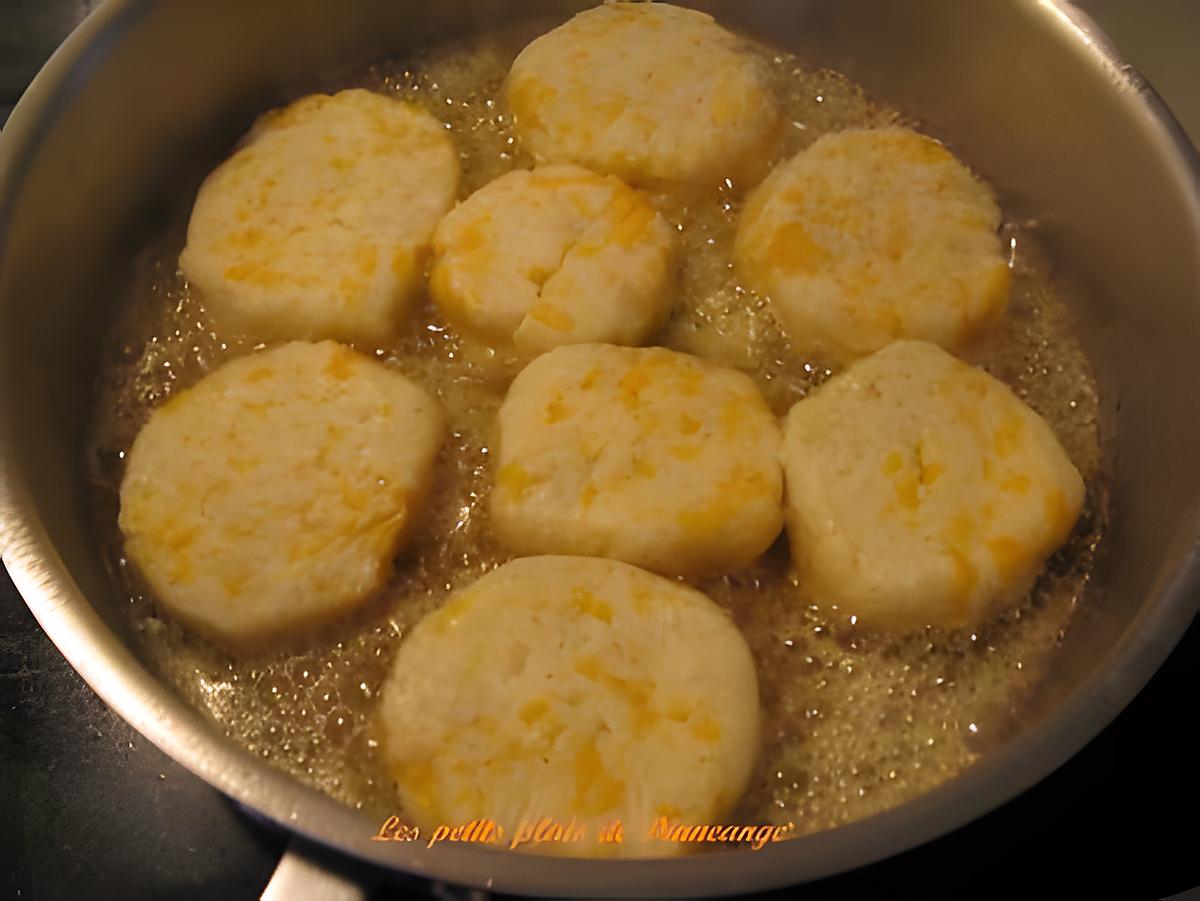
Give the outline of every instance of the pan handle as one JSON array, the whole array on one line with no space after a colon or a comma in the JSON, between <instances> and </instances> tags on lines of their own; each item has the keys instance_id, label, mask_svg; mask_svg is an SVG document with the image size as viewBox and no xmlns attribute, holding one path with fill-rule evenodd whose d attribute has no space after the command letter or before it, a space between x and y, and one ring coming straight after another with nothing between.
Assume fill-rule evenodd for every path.
<instances>
[{"instance_id":1,"label":"pan handle","mask_svg":"<svg viewBox=\"0 0 1200 901\"><path fill-rule=\"evenodd\" d=\"M260 897L260 901L366 901L379 879L370 870L359 868L344 858L337 857L318 846L293 836L290 840L271 877Z\"/></svg>"},{"instance_id":2,"label":"pan handle","mask_svg":"<svg viewBox=\"0 0 1200 901\"><path fill-rule=\"evenodd\" d=\"M352 861L315 844L293 835L260 897L260 901L367 901L381 885L383 873ZM490 892L435 881L417 880L417 885L408 885L412 893L442 901L490 901Z\"/></svg>"}]
</instances>

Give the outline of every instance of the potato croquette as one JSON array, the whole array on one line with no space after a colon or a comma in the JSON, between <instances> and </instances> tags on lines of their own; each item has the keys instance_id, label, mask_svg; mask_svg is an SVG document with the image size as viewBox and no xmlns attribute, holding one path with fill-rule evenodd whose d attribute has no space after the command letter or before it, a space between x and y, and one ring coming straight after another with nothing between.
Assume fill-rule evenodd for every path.
<instances>
[{"instance_id":1,"label":"potato croquette","mask_svg":"<svg viewBox=\"0 0 1200 901\"><path fill-rule=\"evenodd\" d=\"M256 339L323 338L380 342L391 336L424 285L424 269L433 227L454 202L459 174L458 156L442 125L429 114L403 102L363 90L346 90L332 96L312 95L260 118L240 148L202 183L193 209L179 266L217 320Z\"/></svg>"},{"instance_id":2,"label":"potato croquette","mask_svg":"<svg viewBox=\"0 0 1200 901\"><path fill-rule=\"evenodd\" d=\"M784 446L788 531L801 591L819 605L837 604L840 615L853 615L865 627L905 632L929 624L950 628L974 626L1022 598L1031 588L1047 557L1069 537L1085 498L1082 480L1047 423L999 381L926 342L902 341L856 363L793 407L785 423Z\"/></svg>"},{"instance_id":3,"label":"potato croquette","mask_svg":"<svg viewBox=\"0 0 1200 901\"><path fill-rule=\"evenodd\" d=\"M628 348L596 344L561 347L534 360L514 381L499 412L495 486L490 498L493 524L500 541L519 554L558 553L611 557L667 574L702 574L743 567L764 552L782 528L782 475L779 460L780 433L772 414L748 375L715 363L661 348Z\"/></svg>"},{"instance_id":4,"label":"potato croquette","mask_svg":"<svg viewBox=\"0 0 1200 901\"><path fill-rule=\"evenodd\" d=\"M431 283L432 296L445 317L460 329L492 344L511 345L528 358L560 345L587 342L640 344L664 323L671 306L672 238L670 227L648 200L613 176L601 176L576 166L562 165L509 172L478 191L442 219L434 234L435 263Z\"/></svg>"},{"instance_id":5,"label":"potato croquette","mask_svg":"<svg viewBox=\"0 0 1200 901\"><path fill-rule=\"evenodd\" d=\"M614 2L589 9L529 44L515 60L506 83L506 97L523 144L540 161L577 163L601 172L614 174L637 186L761 178L780 122L763 67L742 42L703 13L662 3Z\"/></svg>"},{"instance_id":6,"label":"potato croquette","mask_svg":"<svg viewBox=\"0 0 1200 901\"><path fill-rule=\"evenodd\" d=\"M743 283L769 298L773 312L798 349L844 364L904 338L926 340L954 352L963 350L1001 319L1007 304L1010 275L997 232L1001 216L990 189L936 141L905 128L852 129L828 134L774 171L749 197L740 222L733 256Z\"/></svg>"},{"instance_id":7,"label":"potato croquette","mask_svg":"<svg viewBox=\"0 0 1200 901\"><path fill-rule=\"evenodd\" d=\"M646 832L657 816L707 824L726 814L744 790L757 754L760 716L756 673L750 650L735 625L717 605L692 588L620 562L590 558L550 556L519 559L488 573L420 622L402 642L382 692L380 716L384 760L397 785L404 813L428 835L440 824L490 818L504 830L501 847L511 847L523 829L547 818L578 829L583 840L566 843L524 841L517 850L580 856L642 856L678 853L681 844L649 840ZM599 842L600 828L616 820L624 823L624 841L618 845Z\"/></svg>"},{"instance_id":8,"label":"potato croquette","mask_svg":"<svg viewBox=\"0 0 1200 901\"><path fill-rule=\"evenodd\" d=\"M133 442L120 492L120 523L127 551L164 606L180 620L226 648L245 651L346 612L378 589L390 572L392 560L421 513L442 435L442 416L436 401L407 378L334 342L295 342L227 363L156 410Z\"/></svg>"}]
</instances>

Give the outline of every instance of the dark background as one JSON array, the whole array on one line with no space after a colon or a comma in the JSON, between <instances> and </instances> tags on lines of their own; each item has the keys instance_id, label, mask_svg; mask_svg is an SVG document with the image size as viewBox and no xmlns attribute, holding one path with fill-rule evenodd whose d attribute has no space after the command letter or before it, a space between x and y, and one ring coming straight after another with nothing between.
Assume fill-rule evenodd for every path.
<instances>
[{"instance_id":1,"label":"dark background","mask_svg":"<svg viewBox=\"0 0 1200 901\"><path fill-rule=\"evenodd\" d=\"M0 570L0 898L257 898L286 840L242 815L223 797L169 760L103 705L43 635L4 572ZM1196 737L1200 627L1195 623L1148 686L1102 735L1055 774L1021 797L949 837L863 870L786 893L808 898L935 898L982 897L1161 898L1187 891L1190 898L1200 898L1200 831L1197 827L1200 751ZM1092 13L1174 109L1195 141L1200 137L1200 0L1085 0L1079 4ZM0 124L52 49L99 0L0 0ZM409 894L411 886L387 894Z\"/></svg>"}]
</instances>

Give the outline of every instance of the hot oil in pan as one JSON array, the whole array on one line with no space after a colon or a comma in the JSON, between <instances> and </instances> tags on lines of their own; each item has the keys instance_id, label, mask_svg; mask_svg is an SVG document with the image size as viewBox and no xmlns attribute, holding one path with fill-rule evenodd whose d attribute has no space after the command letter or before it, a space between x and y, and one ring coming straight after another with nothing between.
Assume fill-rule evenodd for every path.
<instances>
[{"instance_id":1,"label":"hot oil in pan","mask_svg":"<svg viewBox=\"0 0 1200 901\"><path fill-rule=\"evenodd\" d=\"M750 569L704 581L700 587L732 613L756 655L766 724L760 768L736 815L748 822L795 822L800 833L826 828L892 807L948 779L978 758L1013 719L1063 635L1085 586L1105 519L1094 379L1063 306L1021 227L1009 227L1004 237L1015 247L1012 301L1003 332L986 350L981 361L1050 422L1090 487L1086 507L1072 540L1053 559L1027 602L972 634L922 633L902 639L856 634L807 605L789 579L783 540ZM133 286L109 337L98 394L91 461L99 534L122 592L141 655L189 701L208 714L242 747L376 818L395 811L394 791L378 765L374 704L398 641L452 591L509 558L491 541L487 513L490 427L514 369L510 362L458 339L425 303L392 346L357 348L412 376L437 394L446 410L450 432L439 466L430 516L414 545L400 558L388 588L356 615L296 648L235 661L161 616L124 555L115 515L124 455L141 425L163 399L251 346L212 331L204 309L175 271L188 211L138 258ZM684 258L678 309L658 342L750 369L778 415L830 375L818 362L797 358L757 298L737 286L729 262L739 186L722 185L691 199L656 198L677 230ZM445 46L399 64L377 66L341 84L370 87L422 104L447 124L463 158L463 197L510 168L527 166L498 101L500 84L515 53L535 33L525 29L479 41ZM898 113L867 101L860 89L836 73L807 71L795 60L766 52L789 126L787 156L831 129L900 122Z\"/></svg>"}]
</instances>

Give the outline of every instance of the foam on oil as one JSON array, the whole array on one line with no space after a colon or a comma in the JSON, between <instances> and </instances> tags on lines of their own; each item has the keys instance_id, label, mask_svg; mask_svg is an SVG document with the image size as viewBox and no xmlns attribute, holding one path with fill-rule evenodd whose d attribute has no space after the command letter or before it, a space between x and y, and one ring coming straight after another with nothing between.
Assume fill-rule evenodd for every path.
<instances>
[{"instance_id":1,"label":"foam on oil","mask_svg":"<svg viewBox=\"0 0 1200 901\"><path fill-rule=\"evenodd\" d=\"M928 631L902 638L861 633L833 611L819 611L795 589L782 539L754 566L698 585L736 620L757 658L766 728L758 771L736 814L743 822L794 822L801 833L827 828L887 809L932 788L973 763L1009 726L1061 640L1085 588L1105 518L1095 381L1069 318L1024 230L1008 225L1004 237L1013 251L1013 290L1005 326L977 358L1049 421L1090 487L1085 511L1069 544L1055 555L1027 601L971 634ZM231 357L256 350L246 341L214 331L202 304L176 271L188 212L186 208L141 254L105 348L90 454L98 533L127 604L123 606L142 656L189 702L207 713L232 740L306 782L378 818L396 810L395 793L378 760L374 702L398 644L413 626L454 590L509 559L490 537L485 500L491 485L490 434L494 415L516 370L514 362L456 335L426 302L388 347L357 347L428 386L445 406L451 433L442 455L425 528L398 561L389 586L357 613L304 644L248 658L232 658L163 617L123 551L115 514L125 452L155 406ZM657 342L747 369L779 415L831 374L820 362L795 355L759 298L737 284L729 260L742 185L720 183L687 198L662 195L654 198L677 231L683 258L677 310ZM540 30L527 27L434 49L398 63L375 66L341 85L369 87L423 105L444 122L462 154L464 196L511 168L528 165L499 100L501 83L515 53ZM796 59L758 48L772 74L789 127L779 156L790 156L829 130L904 121L837 73L806 70Z\"/></svg>"}]
</instances>

